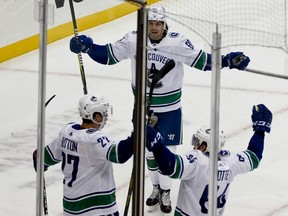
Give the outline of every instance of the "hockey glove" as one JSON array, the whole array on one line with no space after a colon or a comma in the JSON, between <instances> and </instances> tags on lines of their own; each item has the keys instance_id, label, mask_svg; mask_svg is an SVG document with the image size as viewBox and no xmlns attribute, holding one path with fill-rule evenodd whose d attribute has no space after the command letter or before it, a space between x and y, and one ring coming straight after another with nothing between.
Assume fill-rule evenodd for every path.
<instances>
[{"instance_id":1,"label":"hockey glove","mask_svg":"<svg viewBox=\"0 0 288 216\"><path fill-rule=\"evenodd\" d=\"M264 131L268 133L270 133L271 127L272 118L272 114L270 110L263 104L259 104L253 106L251 118L252 118L253 126L253 130L256 131Z\"/></svg>"},{"instance_id":2,"label":"hockey glove","mask_svg":"<svg viewBox=\"0 0 288 216\"><path fill-rule=\"evenodd\" d=\"M164 142L164 140L160 133L153 129L153 127L149 125L147 125L146 132L147 130L146 146L149 151L157 151L157 149L159 149Z\"/></svg>"},{"instance_id":3,"label":"hockey glove","mask_svg":"<svg viewBox=\"0 0 288 216\"><path fill-rule=\"evenodd\" d=\"M225 67L229 67L229 69L231 69L235 68L239 70L245 70L248 65L250 61L250 59L249 57L244 55L243 52L233 52L229 53L225 56L222 59L222 66Z\"/></svg>"},{"instance_id":4,"label":"hockey glove","mask_svg":"<svg viewBox=\"0 0 288 216\"><path fill-rule=\"evenodd\" d=\"M84 35L81 35L77 37L73 37L70 41L70 50L75 53L77 54L81 52L86 53L90 50L93 44L93 40L91 38Z\"/></svg>"},{"instance_id":5,"label":"hockey glove","mask_svg":"<svg viewBox=\"0 0 288 216\"><path fill-rule=\"evenodd\" d=\"M148 124L152 126L153 127L157 124L158 120L158 118L155 114L154 116L154 111L152 110L150 110L147 119L148 117Z\"/></svg>"},{"instance_id":6,"label":"hockey glove","mask_svg":"<svg viewBox=\"0 0 288 216\"><path fill-rule=\"evenodd\" d=\"M37 173L37 148L33 153L33 163L34 169ZM48 168L48 166L44 164L44 173Z\"/></svg>"}]
</instances>

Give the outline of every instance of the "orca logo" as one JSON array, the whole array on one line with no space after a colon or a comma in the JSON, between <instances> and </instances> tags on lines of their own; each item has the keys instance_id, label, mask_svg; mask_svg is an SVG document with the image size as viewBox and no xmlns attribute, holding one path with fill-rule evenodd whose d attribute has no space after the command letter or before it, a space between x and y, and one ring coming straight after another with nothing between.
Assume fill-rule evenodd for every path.
<instances>
[{"instance_id":1,"label":"orca logo","mask_svg":"<svg viewBox=\"0 0 288 216\"><path fill-rule=\"evenodd\" d=\"M94 102L97 101L97 97L93 96L89 99Z\"/></svg>"},{"instance_id":2,"label":"orca logo","mask_svg":"<svg viewBox=\"0 0 288 216\"><path fill-rule=\"evenodd\" d=\"M148 69L148 71L147 86L151 87L152 81L154 77L155 74L159 73L159 69L158 71L154 63L153 62L150 69ZM163 84L161 80L159 81L158 81L154 87L157 88L159 88L163 86Z\"/></svg>"}]
</instances>

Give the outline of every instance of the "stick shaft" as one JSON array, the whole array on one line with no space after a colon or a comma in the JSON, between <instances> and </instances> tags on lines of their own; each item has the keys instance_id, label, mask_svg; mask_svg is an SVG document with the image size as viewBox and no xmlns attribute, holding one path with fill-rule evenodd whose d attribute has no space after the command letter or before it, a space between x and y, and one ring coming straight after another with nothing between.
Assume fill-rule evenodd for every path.
<instances>
[{"instance_id":1,"label":"stick shaft","mask_svg":"<svg viewBox=\"0 0 288 216\"><path fill-rule=\"evenodd\" d=\"M87 88L86 78L84 68L82 54L81 52L79 53L78 54L78 59L80 72L83 86L83 90L84 94L86 94L88 93ZM74 7L73 2L73 0L69 0L70 9L71 13L72 20L74 32L75 37L78 37L78 30L76 20Z\"/></svg>"},{"instance_id":2,"label":"stick shaft","mask_svg":"<svg viewBox=\"0 0 288 216\"><path fill-rule=\"evenodd\" d=\"M48 207L47 196L45 182L45 176L43 176L43 205L44 215L47 215L48 216ZM45 102L45 109L47 106L56 95L54 95L48 99L49 100Z\"/></svg>"},{"instance_id":3,"label":"stick shaft","mask_svg":"<svg viewBox=\"0 0 288 216\"><path fill-rule=\"evenodd\" d=\"M258 70L247 68L246 67L246 71L249 72L258 74L263 75L275 77L277 78L288 79L288 76L279 74L271 73Z\"/></svg>"}]
</instances>

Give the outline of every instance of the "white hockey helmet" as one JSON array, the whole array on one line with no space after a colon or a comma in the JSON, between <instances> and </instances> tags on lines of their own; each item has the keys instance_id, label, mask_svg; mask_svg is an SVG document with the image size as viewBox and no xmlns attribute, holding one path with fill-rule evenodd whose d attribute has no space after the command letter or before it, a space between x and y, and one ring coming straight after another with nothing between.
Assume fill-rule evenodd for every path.
<instances>
[{"instance_id":1,"label":"white hockey helmet","mask_svg":"<svg viewBox=\"0 0 288 216\"><path fill-rule=\"evenodd\" d=\"M166 22L167 18L165 10L163 6L156 5L158 6L152 6L149 8L148 15L148 21L163 21L165 24L166 26Z\"/></svg>"},{"instance_id":2,"label":"white hockey helmet","mask_svg":"<svg viewBox=\"0 0 288 216\"><path fill-rule=\"evenodd\" d=\"M81 117L81 118L90 120L97 124L99 124L102 126L99 128L103 128L106 122L108 117L108 113L111 112L112 115L112 107L110 107L108 100L101 95L96 95L86 94L80 98L78 106L79 113ZM100 113L103 117L103 118L102 122L95 122L93 118L93 114L95 113Z\"/></svg>"},{"instance_id":3,"label":"white hockey helmet","mask_svg":"<svg viewBox=\"0 0 288 216\"><path fill-rule=\"evenodd\" d=\"M207 144L207 147L205 151L205 152L209 152L210 138L210 134L211 130L210 127L206 126L202 126L201 128L197 130L196 134L193 134L192 139L192 145L196 147L198 147L204 142L208 143ZM226 138L224 133L221 129L219 132L219 150L221 150L223 148L226 141Z\"/></svg>"}]
</instances>

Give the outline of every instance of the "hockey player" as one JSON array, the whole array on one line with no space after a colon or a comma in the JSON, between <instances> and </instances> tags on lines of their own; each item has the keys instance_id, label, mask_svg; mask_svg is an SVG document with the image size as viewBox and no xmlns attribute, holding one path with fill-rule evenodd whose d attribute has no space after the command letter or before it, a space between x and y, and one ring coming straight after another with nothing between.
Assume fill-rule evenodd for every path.
<instances>
[{"instance_id":1,"label":"hockey player","mask_svg":"<svg viewBox=\"0 0 288 216\"><path fill-rule=\"evenodd\" d=\"M50 166L62 162L61 168L64 176L63 183L64 190L63 195L63 202L64 216L80 215L83 216L91 216L100 215L119 216L116 200L116 191L112 163L124 163L133 155L133 138L129 137L119 142L113 140L102 130L107 122L110 107L108 101L101 95L90 95L85 95L80 98L78 107L79 113L82 119L82 124L72 123L67 124L60 132L58 137L45 147L45 154L44 158L45 170ZM37 151L35 150L33 154L34 167L36 171Z\"/></svg>"},{"instance_id":2,"label":"hockey player","mask_svg":"<svg viewBox=\"0 0 288 216\"><path fill-rule=\"evenodd\" d=\"M211 70L211 55L202 50L196 49L188 38L177 32L169 32L164 8L160 6L152 6L148 12L148 33L149 39L147 43L147 65L148 71L147 96L148 96L153 75L159 71L168 60L172 59L176 61L176 66L160 81L156 85L152 96L151 109L156 117L158 117L158 121L155 127L162 135L165 141L165 145L174 153L176 150L176 146L182 143L182 121L181 100L183 80L184 73L183 64L201 70ZM91 38L82 34L78 37L73 37L70 42L70 50L75 53L86 53L95 61L101 64L112 65L126 59L131 59L132 83L132 87L135 91L136 63L136 47L137 31L130 31L123 38L113 43L102 45L95 44ZM160 198L161 210L165 213L171 212L170 189L172 184L172 180L158 172L158 167L152 154L147 152L146 156L149 173L153 186L153 192L146 202L147 205L152 207L158 205L159 199L159 193L161 194ZM243 71L251 60L241 52L232 52L222 57L222 67L236 68Z\"/></svg>"},{"instance_id":3,"label":"hockey player","mask_svg":"<svg viewBox=\"0 0 288 216\"><path fill-rule=\"evenodd\" d=\"M184 155L178 155L171 152L163 145L164 141L159 132L148 126L147 129L147 147L149 151L152 151L162 173L176 179L181 179L179 190L177 204L174 215L189 215L206 216L208 213L208 194L209 172L209 157L210 135L210 128L205 126L200 128L192 138L192 144L194 149ZM246 173L252 171L259 166L264 147L264 140L265 132L270 133L272 118L272 114L268 108L262 104L253 107L252 114L253 130L255 131L250 140L247 149L236 154L226 150L220 150L218 156L217 194L217 216L222 216L224 211L230 185L236 175ZM224 146L225 140L225 134L221 131L219 135L219 145L220 149Z\"/></svg>"}]
</instances>

